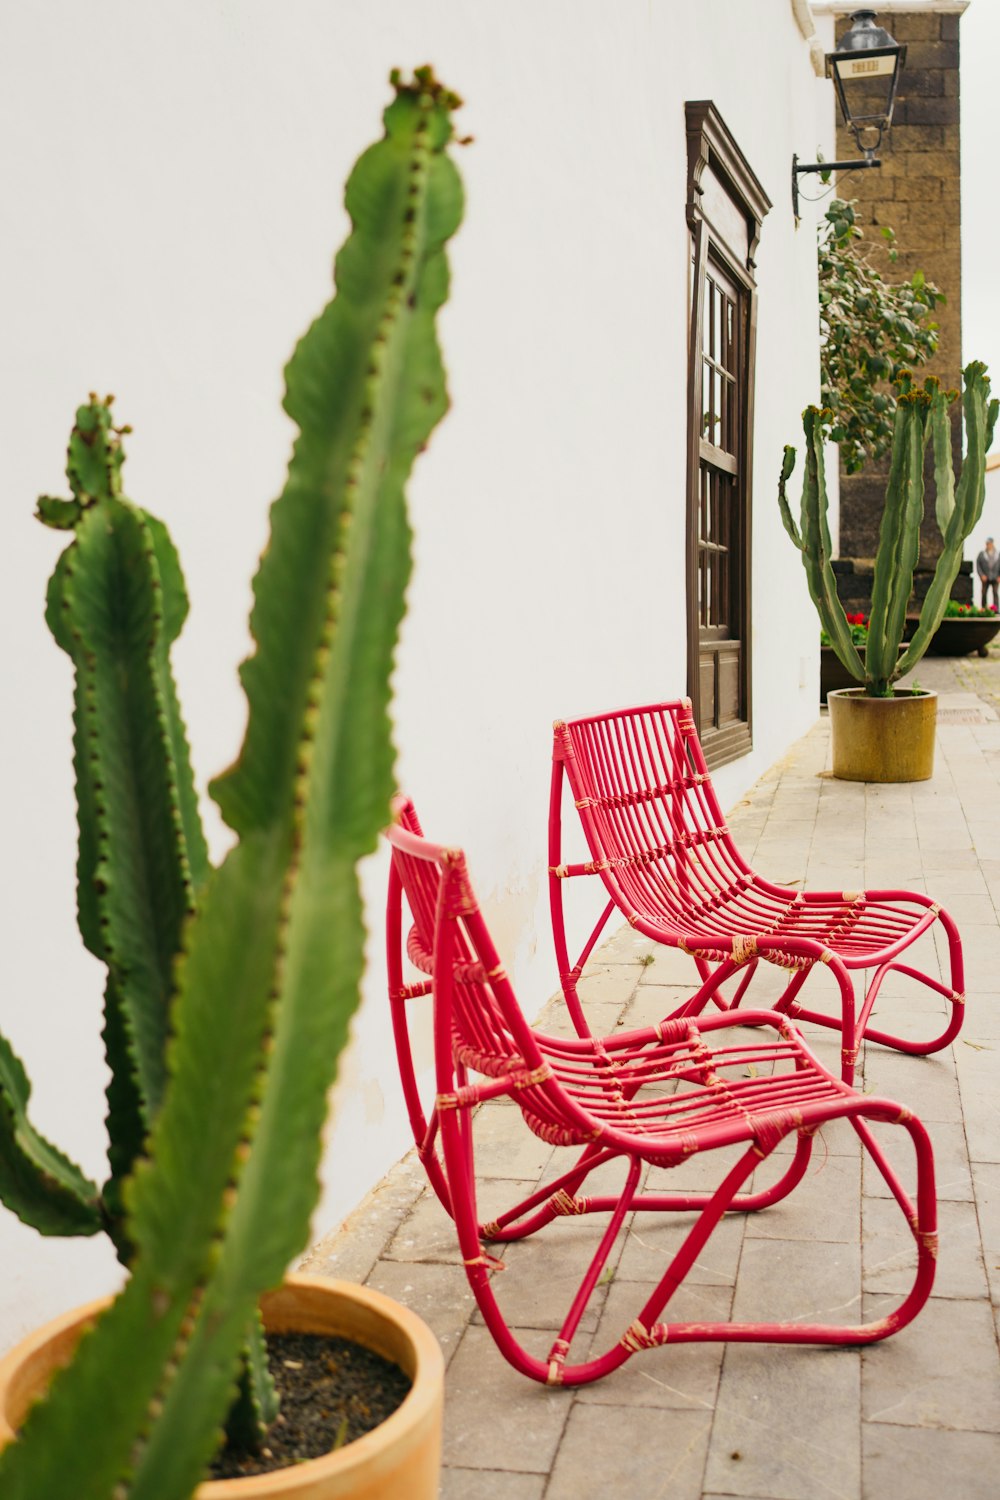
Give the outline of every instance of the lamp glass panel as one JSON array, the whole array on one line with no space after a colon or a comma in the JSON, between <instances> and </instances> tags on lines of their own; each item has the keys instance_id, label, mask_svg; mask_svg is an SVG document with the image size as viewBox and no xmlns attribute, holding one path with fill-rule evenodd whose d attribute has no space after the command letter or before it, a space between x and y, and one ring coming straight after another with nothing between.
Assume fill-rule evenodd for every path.
<instances>
[{"instance_id":1,"label":"lamp glass panel","mask_svg":"<svg viewBox=\"0 0 1000 1500\"><path fill-rule=\"evenodd\" d=\"M856 57L848 59L837 59L833 62L851 122L859 126L869 122L886 122L896 73L896 56L882 57Z\"/></svg>"}]
</instances>

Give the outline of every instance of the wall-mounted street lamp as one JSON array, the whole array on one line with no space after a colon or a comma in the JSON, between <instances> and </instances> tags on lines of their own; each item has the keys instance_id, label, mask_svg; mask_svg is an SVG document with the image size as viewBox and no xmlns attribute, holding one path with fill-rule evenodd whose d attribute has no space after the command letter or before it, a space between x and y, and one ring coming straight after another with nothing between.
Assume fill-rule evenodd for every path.
<instances>
[{"instance_id":1,"label":"wall-mounted street lamp","mask_svg":"<svg viewBox=\"0 0 1000 1500\"><path fill-rule=\"evenodd\" d=\"M798 179L801 174L853 170L880 167L882 162L874 156L881 144L883 133L889 131L896 99L900 71L905 61L906 47L896 43L888 31L876 24L876 11L859 10L851 16L852 24L833 53L826 54L826 77L832 77L845 124L850 129L863 156L854 161L802 163L793 155L792 168L792 198L795 217L799 217Z\"/></svg>"}]
</instances>

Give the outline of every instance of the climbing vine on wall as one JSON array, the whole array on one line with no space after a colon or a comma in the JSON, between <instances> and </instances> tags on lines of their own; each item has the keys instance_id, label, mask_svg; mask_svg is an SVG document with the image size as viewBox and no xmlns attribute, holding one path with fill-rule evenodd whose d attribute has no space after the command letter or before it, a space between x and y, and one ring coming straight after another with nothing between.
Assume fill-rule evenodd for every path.
<instances>
[{"instance_id":1,"label":"climbing vine on wall","mask_svg":"<svg viewBox=\"0 0 1000 1500\"><path fill-rule=\"evenodd\" d=\"M918 270L909 280L890 282L873 265L873 246L865 245L853 202L833 200L819 228L818 243L822 406L830 412L826 435L839 444L844 470L853 474L888 450L891 443L896 401L890 384L904 370L914 370L934 354L939 332L932 312L945 295ZM893 229L882 227L879 233L888 246L888 260L894 264L898 256Z\"/></svg>"}]
</instances>

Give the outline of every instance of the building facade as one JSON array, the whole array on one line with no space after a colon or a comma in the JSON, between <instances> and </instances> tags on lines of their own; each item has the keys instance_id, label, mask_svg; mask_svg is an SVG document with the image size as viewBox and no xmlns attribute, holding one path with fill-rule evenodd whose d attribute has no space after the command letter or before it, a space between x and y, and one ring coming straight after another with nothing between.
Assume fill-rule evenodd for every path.
<instances>
[{"instance_id":1,"label":"building facade","mask_svg":"<svg viewBox=\"0 0 1000 1500\"><path fill-rule=\"evenodd\" d=\"M295 340L329 295L331 256L347 231L341 190L355 157L379 133L390 68L428 62L465 100L467 216L452 253L452 294L440 324L453 408L420 461L409 492L416 561L394 680L399 775L431 836L462 845L524 1004L537 1008L556 986L547 912L546 817L552 719L692 693L727 807L815 721L818 702L817 626L799 558L782 530L775 493L783 446L800 436L799 411L819 393L815 217L794 222L788 188L792 152L832 151L833 96L805 0L701 0L694 7L635 0L342 1L339 5L177 2L163 9L53 0L9 19L0 105L16 157L4 201L4 504L1 599L11 721L4 792L7 965L1 1026L29 1067L37 1123L98 1176L102 1173L101 975L74 933L74 837L68 665L42 624L44 589L59 543L31 520L37 493L61 493L64 446L75 408L89 390L111 391L130 425L125 492L168 522L185 565L193 610L174 657L201 789L238 749L244 712L235 669L248 650L249 585L293 434L280 408L282 367ZM380 936L386 861L377 855L364 871L371 959L365 994L337 1091L317 1235L355 1204L407 1144L383 990ZM106 1245L43 1241L3 1214L0 1247L8 1271L0 1341L110 1284L118 1273ZM227 837L206 797L214 853Z\"/></svg>"}]
</instances>

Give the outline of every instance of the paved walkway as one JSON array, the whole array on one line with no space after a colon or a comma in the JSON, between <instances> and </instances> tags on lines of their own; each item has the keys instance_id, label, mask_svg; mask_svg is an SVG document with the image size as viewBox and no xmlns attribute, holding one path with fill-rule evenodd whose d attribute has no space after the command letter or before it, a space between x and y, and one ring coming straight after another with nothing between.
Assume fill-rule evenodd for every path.
<instances>
[{"instance_id":1,"label":"paved walkway","mask_svg":"<svg viewBox=\"0 0 1000 1500\"><path fill-rule=\"evenodd\" d=\"M447 1358L444 1500L716 1500L733 1495L768 1500L994 1500L1000 1490L1000 1379L996 1319L1000 1295L1000 744L1000 657L921 663L916 677L941 692L936 771L927 784L879 786L838 782L829 776L829 733L826 718L732 810L730 821L740 845L762 872L782 882L841 889L890 884L929 890L957 917L966 946L967 1022L955 1046L929 1059L905 1057L870 1044L864 1051L857 1086L911 1103L930 1129L936 1154L942 1251L933 1296L916 1321L898 1336L864 1350L751 1345L685 1345L638 1354L623 1370L582 1391L548 1390L515 1373L500 1356L474 1309L450 1227L411 1153L343 1226L312 1253L308 1268L369 1283L419 1311L437 1333ZM907 1286L910 1240L880 1178L863 1169L854 1132L831 1126L817 1147L808 1177L790 1199L760 1214L726 1219L670 1311L677 1318L803 1319L871 1316ZM594 1241L594 1224L570 1218L502 1252L508 1268L495 1285L509 1319L542 1355ZM657 950L626 927L598 951L583 988L595 1031L653 1021L676 1006L692 976L684 956ZM528 1133L513 1105L484 1106L477 1119L482 1213L554 1174L553 1150ZM623 1328L622 1307L639 1308L676 1236L647 1216L624 1236L581 1341L607 1316ZM933 998L891 975L876 1010L889 1025L932 1024ZM820 1031L815 1048L835 1068L832 1033ZM547 1027L562 1023L555 1000L544 1012Z\"/></svg>"}]
</instances>

